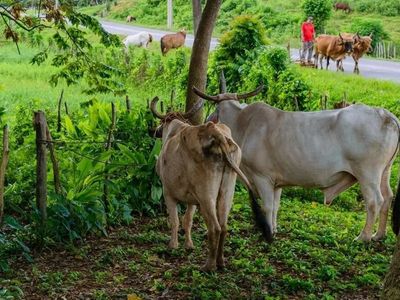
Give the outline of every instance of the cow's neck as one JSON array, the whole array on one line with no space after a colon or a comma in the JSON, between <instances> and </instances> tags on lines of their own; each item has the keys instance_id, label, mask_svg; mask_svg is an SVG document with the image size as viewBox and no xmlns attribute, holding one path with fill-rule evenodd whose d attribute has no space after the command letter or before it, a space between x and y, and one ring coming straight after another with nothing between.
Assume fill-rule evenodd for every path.
<instances>
[{"instance_id":1,"label":"cow's neck","mask_svg":"<svg viewBox=\"0 0 400 300\"><path fill-rule=\"evenodd\" d=\"M227 101L224 101L218 105L218 116L219 122L220 122L226 125L231 129L232 135L234 139L237 139L236 132L238 132L238 124L237 119L238 121L238 116L242 109L240 106L239 102L231 100Z\"/></svg>"}]
</instances>

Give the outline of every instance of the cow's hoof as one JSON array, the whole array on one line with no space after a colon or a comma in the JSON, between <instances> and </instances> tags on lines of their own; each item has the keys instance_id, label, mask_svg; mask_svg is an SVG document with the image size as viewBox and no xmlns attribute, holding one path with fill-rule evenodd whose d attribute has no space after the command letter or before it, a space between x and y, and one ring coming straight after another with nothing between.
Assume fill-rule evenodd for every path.
<instances>
[{"instance_id":1,"label":"cow's hoof","mask_svg":"<svg viewBox=\"0 0 400 300\"><path fill-rule=\"evenodd\" d=\"M189 242L185 242L185 248L190 250L194 249L194 246L192 241L187 241Z\"/></svg>"},{"instance_id":2,"label":"cow's hoof","mask_svg":"<svg viewBox=\"0 0 400 300\"><path fill-rule=\"evenodd\" d=\"M176 241L171 240L169 243L168 247L171 249L177 249L178 247L178 242Z\"/></svg>"},{"instance_id":3,"label":"cow's hoof","mask_svg":"<svg viewBox=\"0 0 400 300\"><path fill-rule=\"evenodd\" d=\"M354 241L359 242L369 243L371 240L371 236L368 236L363 233L362 232L359 236L354 239Z\"/></svg>"},{"instance_id":4,"label":"cow's hoof","mask_svg":"<svg viewBox=\"0 0 400 300\"><path fill-rule=\"evenodd\" d=\"M385 233L381 234L383 233L378 233L378 232L372 236L372 240L375 241L382 241L385 237Z\"/></svg>"}]
</instances>

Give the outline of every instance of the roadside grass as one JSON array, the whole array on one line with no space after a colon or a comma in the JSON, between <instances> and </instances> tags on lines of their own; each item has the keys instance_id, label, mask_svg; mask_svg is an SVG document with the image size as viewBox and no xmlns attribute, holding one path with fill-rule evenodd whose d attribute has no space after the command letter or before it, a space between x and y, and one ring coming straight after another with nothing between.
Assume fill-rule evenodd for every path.
<instances>
[{"instance_id":1,"label":"roadside grass","mask_svg":"<svg viewBox=\"0 0 400 300\"><path fill-rule=\"evenodd\" d=\"M319 70L311 68L306 68L298 66L297 68L302 73L304 80L313 88L313 93L322 95L327 94L329 98L328 107L333 107L334 103L342 100L346 94L348 102L352 102L361 103L373 106L386 108L399 117L400 117L400 84L389 81L378 80L362 77L362 75L357 75L323 70ZM360 68L362 68L362 61L360 64Z\"/></svg>"},{"instance_id":2,"label":"roadside grass","mask_svg":"<svg viewBox=\"0 0 400 300\"><path fill-rule=\"evenodd\" d=\"M191 251L183 249L183 236L181 232L179 250L170 250L167 246L170 232L164 215L153 218L137 217L131 226L111 230L106 238L93 236L80 245L66 249L45 250L34 254L34 263L28 264L20 258L15 260L13 271L5 276L3 283L6 287L18 288L30 299L42 299L46 297L91 297L95 299L121 299L130 293L146 299L230 299L234 298L271 299L378 299L382 280L388 268L395 241L394 235L390 232L384 241L365 244L352 241L360 231L365 221L365 213L362 203L350 199L349 208L343 208L341 204L346 198L327 207L307 197L283 198L278 221L279 231L273 244L267 245L255 230L252 221L247 196L239 193L235 198L233 209L229 219L229 234L225 248L227 266L225 270L212 273L203 273L200 269L206 258L206 227L197 212L195 216L193 235L195 250Z\"/></svg>"}]
</instances>

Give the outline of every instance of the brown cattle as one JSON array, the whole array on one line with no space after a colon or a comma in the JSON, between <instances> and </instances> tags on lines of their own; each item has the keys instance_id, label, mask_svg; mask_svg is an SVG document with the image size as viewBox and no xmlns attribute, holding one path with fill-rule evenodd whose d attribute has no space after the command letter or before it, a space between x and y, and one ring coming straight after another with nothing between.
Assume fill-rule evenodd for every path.
<instances>
[{"instance_id":1,"label":"brown cattle","mask_svg":"<svg viewBox=\"0 0 400 300\"><path fill-rule=\"evenodd\" d=\"M342 10L348 13L352 12L351 11L351 9L349 5L350 4L339 2L335 4L334 3L334 7L335 11L340 10Z\"/></svg>"},{"instance_id":2,"label":"brown cattle","mask_svg":"<svg viewBox=\"0 0 400 300\"><path fill-rule=\"evenodd\" d=\"M136 17L134 17L130 15L128 15L126 19L126 22L131 23L129 22L136 21Z\"/></svg>"},{"instance_id":3,"label":"brown cattle","mask_svg":"<svg viewBox=\"0 0 400 300\"><path fill-rule=\"evenodd\" d=\"M352 57L355 63L354 69L353 72L359 74L359 70L358 63L360 58L366 53L372 51L371 42L372 44L372 33L368 36L364 36L360 37L357 33L358 38L356 43L354 44Z\"/></svg>"},{"instance_id":4,"label":"brown cattle","mask_svg":"<svg viewBox=\"0 0 400 300\"><path fill-rule=\"evenodd\" d=\"M223 247L227 232L227 221L229 212L231 208L237 174L246 185L250 187L248 180L238 167L241 161L241 151L237 144L232 139L230 130L227 126L210 122L197 126L191 126L185 122L203 105L203 100L199 100L195 105L192 110L185 114L173 113L162 115L156 110L157 96L151 103L151 110L154 115L162 120L162 124L157 131L158 136L162 135L163 145L158 158L156 169L163 185L163 193L169 216L172 232L169 248L178 248L178 237L179 221L177 209L178 202L187 204L187 208L183 221L185 232L185 247L194 248L191 236L192 219L197 205L207 225L209 250L208 258L203 270L208 271L224 267ZM267 226L260 208L249 187L252 202L252 207L258 217L259 222ZM264 233L269 233L269 229L265 227Z\"/></svg>"},{"instance_id":5,"label":"brown cattle","mask_svg":"<svg viewBox=\"0 0 400 300\"><path fill-rule=\"evenodd\" d=\"M343 100L342 101L335 103L334 102L333 108L335 109L339 109L347 107L351 105L351 103L350 105L347 101Z\"/></svg>"},{"instance_id":6,"label":"brown cattle","mask_svg":"<svg viewBox=\"0 0 400 300\"><path fill-rule=\"evenodd\" d=\"M186 36L186 30L182 30L174 34L170 34L164 35L161 39L161 50L163 55L165 55L169 50L174 48L178 48L184 45Z\"/></svg>"},{"instance_id":7,"label":"brown cattle","mask_svg":"<svg viewBox=\"0 0 400 300\"><path fill-rule=\"evenodd\" d=\"M336 60L337 71L339 70L344 71L342 64L340 62L346 55L350 55L353 50L353 46L355 37L342 36L339 32L339 36L327 35L321 35L316 38L315 43L314 53L315 63L315 67L318 68L318 57L320 61L320 66L323 70L322 62L323 58L327 58L326 70L328 68L330 59Z\"/></svg>"}]
</instances>

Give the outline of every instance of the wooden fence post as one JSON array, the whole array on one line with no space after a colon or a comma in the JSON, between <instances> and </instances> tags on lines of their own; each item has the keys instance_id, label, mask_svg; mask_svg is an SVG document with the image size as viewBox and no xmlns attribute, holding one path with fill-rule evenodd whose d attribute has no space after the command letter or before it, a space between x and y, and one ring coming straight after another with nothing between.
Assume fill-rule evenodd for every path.
<instances>
[{"instance_id":1,"label":"wooden fence post","mask_svg":"<svg viewBox=\"0 0 400 300\"><path fill-rule=\"evenodd\" d=\"M48 127L46 123L46 138L48 142L48 146L52 163L53 169L53 174L55 189L56 194L61 195L62 193L62 189L60 177L59 165L56 157L54 144L52 142L52 138Z\"/></svg>"},{"instance_id":2,"label":"wooden fence post","mask_svg":"<svg viewBox=\"0 0 400 300\"><path fill-rule=\"evenodd\" d=\"M131 102L128 95L126 95L126 108L128 113L132 112L131 111Z\"/></svg>"},{"instance_id":3,"label":"wooden fence post","mask_svg":"<svg viewBox=\"0 0 400 300\"><path fill-rule=\"evenodd\" d=\"M5 125L3 129L3 152L1 164L0 169L0 226L1 226L3 222L4 204L4 189L5 175L8 162L9 154L9 138L8 125Z\"/></svg>"},{"instance_id":4,"label":"wooden fence post","mask_svg":"<svg viewBox=\"0 0 400 300\"><path fill-rule=\"evenodd\" d=\"M40 212L42 224L43 225L45 224L47 217L47 166L46 155L47 157L46 148L46 127L47 127L45 115L43 111L34 112L34 125L36 132L36 154L37 158L36 173L36 204Z\"/></svg>"},{"instance_id":5,"label":"wooden fence post","mask_svg":"<svg viewBox=\"0 0 400 300\"><path fill-rule=\"evenodd\" d=\"M113 133L115 129L116 123L116 112L115 105L112 101L111 105L112 109L112 123L109 130L106 146L106 150L109 151L111 148L113 140ZM110 178L107 170L107 166L108 164L106 162L105 167L105 180L103 188L103 201L105 208L106 214L109 210L109 191L108 182Z\"/></svg>"},{"instance_id":6,"label":"wooden fence post","mask_svg":"<svg viewBox=\"0 0 400 300\"><path fill-rule=\"evenodd\" d=\"M60 132L61 130L61 105L63 97L64 91L64 89L62 89L58 103L58 109L57 126L57 132Z\"/></svg>"}]
</instances>

